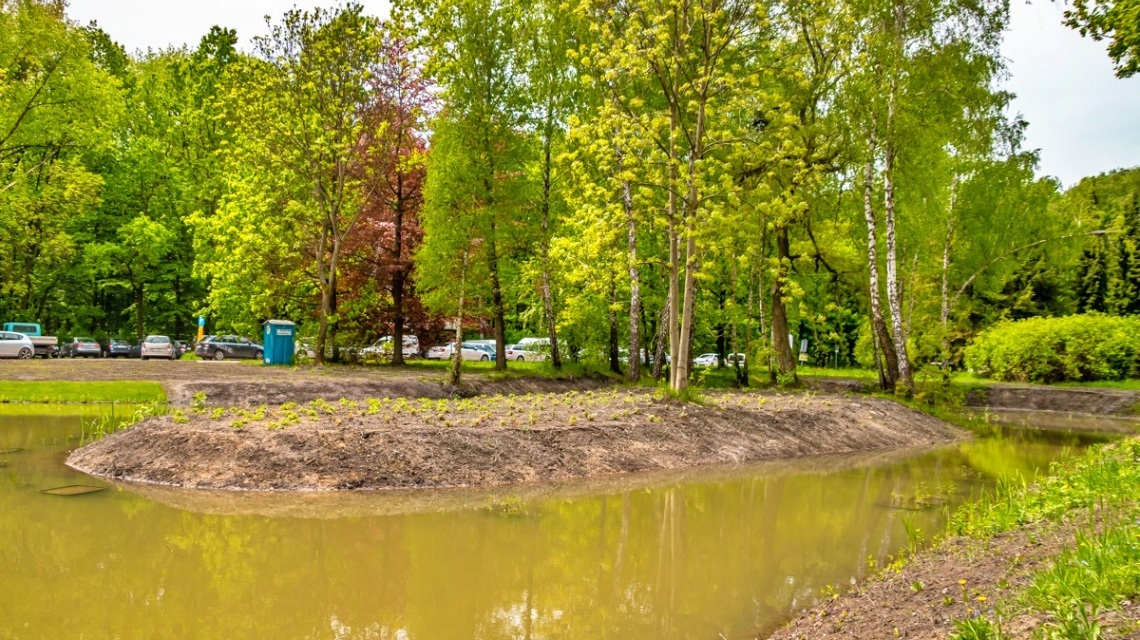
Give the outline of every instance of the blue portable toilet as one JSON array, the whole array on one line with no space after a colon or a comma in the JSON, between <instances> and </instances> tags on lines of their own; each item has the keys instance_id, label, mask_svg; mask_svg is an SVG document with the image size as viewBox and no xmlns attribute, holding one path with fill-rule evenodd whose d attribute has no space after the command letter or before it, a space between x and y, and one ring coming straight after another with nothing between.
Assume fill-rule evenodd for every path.
<instances>
[{"instance_id":1,"label":"blue portable toilet","mask_svg":"<svg viewBox=\"0 0 1140 640\"><path fill-rule=\"evenodd\" d=\"M263 326L263 357L265 365L292 365L294 358L295 326L294 322L283 320L267 320Z\"/></svg>"}]
</instances>

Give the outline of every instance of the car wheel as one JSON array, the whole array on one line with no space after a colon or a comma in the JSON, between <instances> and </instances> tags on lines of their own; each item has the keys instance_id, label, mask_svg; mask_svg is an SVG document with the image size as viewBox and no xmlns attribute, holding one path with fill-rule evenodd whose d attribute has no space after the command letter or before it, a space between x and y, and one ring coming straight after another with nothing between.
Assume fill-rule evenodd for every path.
<instances>
[{"instance_id":1,"label":"car wheel","mask_svg":"<svg viewBox=\"0 0 1140 640\"><path fill-rule=\"evenodd\" d=\"M490 359L488 355L484 354L480 359L482 361L489 361L489 359Z\"/></svg>"},{"instance_id":2,"label":"car wheel","mask_svg":"<svg viewBox=\"0 0 1140 640\"><path fill-rule=\"evenodd\" d=\"M18 359L32 359L34 355L34 351L31 349L25 347L20 350L18 354Z\"/></svg>"},{"instance_id":3,"label":"car wheel","mask_svg":"<svg viewBox=\"0 0 1140 640\"><path fill-rule=\"evenodd\" d=\"M522 356L520 356L516 358L517 363L518 362L522 362L524 361L524 357Z\"/></svg>"},{"instance_id":4,"label":"car wheel","mask_svg":"<svg viewBox=\"0 0 1140 640\"><path fill-rule=\"evenodd\" d=\"M225 353L221 349L217 349L212 356L215 361L221 361L225 359Z\"/></svg>"}]
</instances>

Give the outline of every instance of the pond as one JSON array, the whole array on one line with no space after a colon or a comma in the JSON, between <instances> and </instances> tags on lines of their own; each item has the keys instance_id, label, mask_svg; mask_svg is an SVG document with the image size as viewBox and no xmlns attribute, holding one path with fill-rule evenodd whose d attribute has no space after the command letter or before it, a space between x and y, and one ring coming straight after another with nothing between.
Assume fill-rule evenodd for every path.
<instances>
[{"instance_id":1,"label":"pond","mask_svg":"<svg viewBox=\"0 0 1140 640\"><path fill-rule=\"evenodd\" d=\"M210 638L513 639L520 638L611 639L751 638L770 630L833 586L847 584L941 529L948 511L1005 476L1033 477L1064 452L1100 439L1080 434L1022 430L931 451L822 458L737 468L623 478L612 481L496 493L301 495L207 494L166 489L116 487L63 466L68 451L76 447L93 412L6 407L0 423L0 638Z\"/></svg>"}]
</instances>

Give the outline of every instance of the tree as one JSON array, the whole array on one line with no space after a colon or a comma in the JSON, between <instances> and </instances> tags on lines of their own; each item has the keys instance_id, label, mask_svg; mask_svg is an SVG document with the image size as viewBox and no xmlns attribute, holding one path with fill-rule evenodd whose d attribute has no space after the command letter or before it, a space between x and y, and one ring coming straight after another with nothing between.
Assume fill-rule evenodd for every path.
<instances>
[{"instance_id":1,"label":"tree","mask_svg":"<svg viewBox=\"0 0 1140 640\"><path fill-rule=\"evenodd\" d=\"M279 198L283 208L270 214L284 216L303 239L305 255L303 269L318 289L316 358L319 365L325 361L330 329L335 330L337 318L337 283L345 246L356 229L366 204L380 186L383 173L362 170L368 159L368 149L361 141L387 124L364 117L381 97L372 89L378 61L382 60L383 40L378 20L363 15L361 6L352 3L336 10L289 11L279 24L270 24L270 35L254 39L255 59L241 61L226 97L237 126L234 148L226 154L231 174L228 199L239 219L235 230L247 241L263 236L266 220L243 212L266 211L265 201ZM212 271L232 269L228 255L219 255ZM216 307L219 288L215 286L212 296Z\"/></svg>"},{"instance_id":2,"label":"tree","mask_svg":"<svg viewBox=\"0 0 1140 640\"><path fill-rule=\"evenodd\" d=\"M447 0L442 3L415 0L397 12L415 33L415 40L427 55L426 72L441 89L446 107L435 120L427 190L447 175L468 191L445 199L427 200L424 217L442 215L458 206L471 215L478 235L478 257L487 264L496 346L496 370L506 369L503 262L510 257L518 243L533 232L526 168L531 161L529 141L523 127L528 123L531 105L525 84L526 59L518 50L524 5L516 2L499 3L488 0ZM443 211L428 211L434 201L448 207ZM430 235L425 235L425 246L435 242ZM463 244L460 249L465 256L471 245Z\"/></svg>"},{"instance_id":3,"label":"tree","mask_svg":"<svg viewBox=\"0 0 1140 640\"><path fill-rule=\"evenodd\" d=\"M1140 0L1074 0L1072 8L1065 10L1065 23L1070 27L1078 30L1082 36L1091 37L1097 41L1109 39L1108 53L1116 68L1116 75L1121 78L1130 77L1140 71Z\"/></svg>"},{"instance_id":4,"label":"tree","mask_svg":"<svg viewBox=\"0 0 1140 640\"><path fill-rule=\"evenodd\" d=\"M365 157L360 170L375 177L361 176L365 182L376 181L378 186L365 203L358 236L349 242L348 252L355 261L366 267L378 286L389 290L391 298L391 322L393 341L393 364L400 365L404 362L402 346L406 328L406 302L413 269L413 256L424 235L418 218L423 202L424 166L427 150L425 138L426 122L433 105L430 88L416 65L414 55L404 41L388 36L370 88L378 96L364 113L367 123L362 141ZM346 282L360 292L364 282Z\"/></svg>"}]
</instances>

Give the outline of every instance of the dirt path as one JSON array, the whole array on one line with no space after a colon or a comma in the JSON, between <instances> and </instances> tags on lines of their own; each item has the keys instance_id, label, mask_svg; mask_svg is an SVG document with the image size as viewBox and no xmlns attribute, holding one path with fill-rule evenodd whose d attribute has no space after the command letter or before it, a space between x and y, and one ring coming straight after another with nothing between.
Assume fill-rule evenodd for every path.
<instances>
[{"instance_id":1,"label":"dirt path","mask_svg":"<svg viewBox=\"0 0 1140 640\"><path fill-rule=\"evenodd\" d=\"M963 431L885 399L727 392L709 396L705 406L658 401L649 393L611 391L493 397L453 401L410 400L324 403L223 413L209 408L152 419L74 452L67 463L84 472L112 479L200 488L259 490L308 490L443 487L480 487L570 480L641 471L931 445L964 438Z\"/></svg>"}]
</instances>

